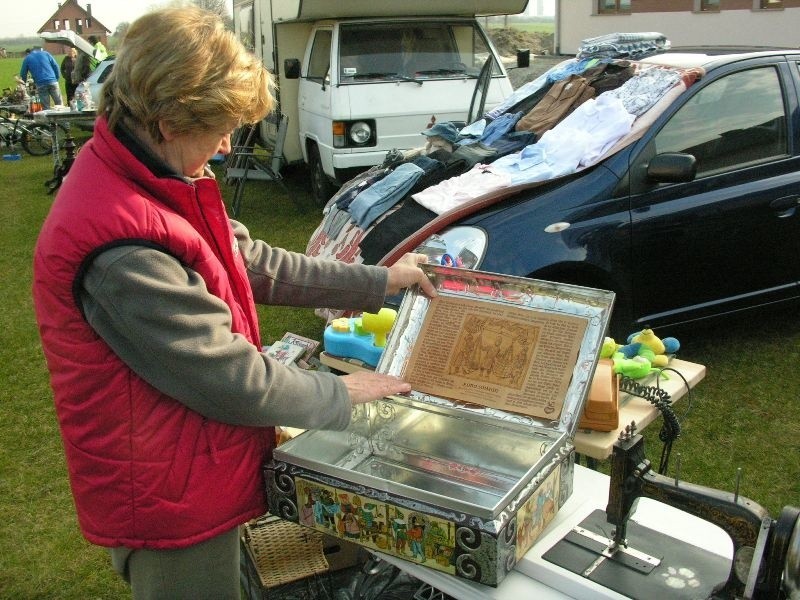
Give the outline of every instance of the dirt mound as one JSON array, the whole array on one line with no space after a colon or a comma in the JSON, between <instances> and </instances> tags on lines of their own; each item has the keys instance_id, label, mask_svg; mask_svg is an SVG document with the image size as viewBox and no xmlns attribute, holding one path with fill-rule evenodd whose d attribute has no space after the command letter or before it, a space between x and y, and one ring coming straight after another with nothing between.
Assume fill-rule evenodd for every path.
<instances>
[{"instance_id":1,"label":"dirt mound","mask_svg":"<svg viewBox=\"0 0 800 600\"><path fill-rule=\"evenodd\" d=\"M488 32L493 44L501 56L507 57L516 55L518 49L529 49L532 55L537 54L543 54L551 52L553 41L553 33L548 34L532 32L525 32L518 29L510 28L491 28Z\"/></svg>"}]
</instances>

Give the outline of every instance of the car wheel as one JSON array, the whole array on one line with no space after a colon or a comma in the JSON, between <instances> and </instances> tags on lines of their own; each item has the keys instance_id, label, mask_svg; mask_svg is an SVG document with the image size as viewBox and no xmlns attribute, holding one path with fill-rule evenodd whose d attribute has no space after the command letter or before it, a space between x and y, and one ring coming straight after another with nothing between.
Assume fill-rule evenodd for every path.
<instances>
[{"instance_id":1,"label":"car wheel","mask_svg":"<svg viewBox=\"0 0 800 600\"><path fill-rule=\"evenodd\" d=\"M320 206L324 206L334 193L334 187L324 170L322 165L318 147L315 144L309 147L309 167L311 174L310 180L313 198Z\"/></svg>"},{"instance_id":2,"label":"car wheel","mask_svg":"<svg viewBox=\"0 0 800 600\"><path fill-rule=\"evenodd\" d=\"M584 274L571 272L563 273L532 274L528 277L543 279L556 282L605 290L614 291L616 296L608 327L607 335L617 340L626 338L633 330L633 318L630 303L606 281Z\"/></svg>"}]
</instances>

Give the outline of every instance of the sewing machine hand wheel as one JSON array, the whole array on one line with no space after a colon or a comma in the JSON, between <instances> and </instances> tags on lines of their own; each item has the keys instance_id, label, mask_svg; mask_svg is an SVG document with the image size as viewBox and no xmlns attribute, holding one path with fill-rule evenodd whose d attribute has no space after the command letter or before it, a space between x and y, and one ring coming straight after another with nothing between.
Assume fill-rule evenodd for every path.
<instances>
[{"instance_id":1,"label":"sewing machine hand wheel","mask_svg":"<svg viewBox=\"0 0 800 600\"><path fill-rule=\"evenodd\" d=\"M793 600L800 598L800 521L797 521L790 539L787 551L784 570L784 589L788 597Z\"/></svg>"},{"instance_id":2,"label":"sewing machine hand wheel","mask_svg":"<svg viewBox=\"0 0 800 600\"><path fill-rule=\"evenodd\" d=\"M800 600L800 508L785 506L773 525L770 544L764 561L766 569L764 588L766 593L765 598L782 598L781 591L788 600Z\"/></svg>"}]
</instances>

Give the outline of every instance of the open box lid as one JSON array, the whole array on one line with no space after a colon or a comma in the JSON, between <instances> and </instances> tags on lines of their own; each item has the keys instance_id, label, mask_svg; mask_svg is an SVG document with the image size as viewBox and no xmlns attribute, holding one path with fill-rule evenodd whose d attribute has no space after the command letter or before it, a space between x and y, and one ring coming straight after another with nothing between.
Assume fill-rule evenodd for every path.
<instances>
[{"instance_id":1,"label":"open box lid","mask_svg":"<svg viewBox=\"0 0 800 600\"><path fill-rule=\"evenodd\" d=\"M40 35L41 38L49 42L56 43L60 43L80 50L91 57L94 51L94 47L86 40L81 37L72 30L61 30L54 32L42 32Z\"/></svg>"},{"instance_id":2,"label":"open box lid","mask_svg":"<svg viewBox=\"0 0 800 600\"><path fill-rule=\"evenodd\" d=\"M412 384L411 397L417 401L449 407L498 420L527 424L574 436L592 380L609 322L614 299L614 292L559 283L435 265L422 265L439 295L431 300L416 286L406 292L376 371L401 377Z\"/></svg>"}]
</instances>

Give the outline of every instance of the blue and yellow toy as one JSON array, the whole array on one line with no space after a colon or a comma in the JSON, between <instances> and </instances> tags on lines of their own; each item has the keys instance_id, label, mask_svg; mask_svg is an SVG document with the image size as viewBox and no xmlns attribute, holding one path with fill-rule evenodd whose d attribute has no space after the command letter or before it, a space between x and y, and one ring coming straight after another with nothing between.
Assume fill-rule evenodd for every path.
<instances>
[{"instance_id":1,"label":"blue and yellow toy","mask_svg":"<svg viewBox=\"0 0 800 600\"><path fill-rule=\"evenodd\" d=\"M363 313L361 317L343 317L335 319L326 327L323 338L325 351L329 354L344 358L356 359L373 367L377 366L386 343L387 334L391 330L397 315L395 310L388 308L383 308L377 313Z\"/></svg>"}]
</instances>

